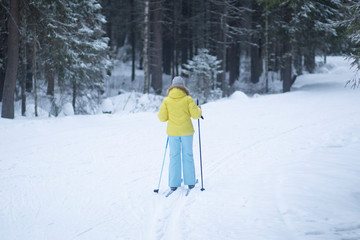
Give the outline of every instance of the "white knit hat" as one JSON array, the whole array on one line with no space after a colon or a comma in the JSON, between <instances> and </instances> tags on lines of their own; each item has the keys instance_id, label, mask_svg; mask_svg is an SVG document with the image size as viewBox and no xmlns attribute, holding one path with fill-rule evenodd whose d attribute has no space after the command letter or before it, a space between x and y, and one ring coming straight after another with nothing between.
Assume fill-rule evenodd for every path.
<instances>
[{"instance_id":1,"label":"white knit hat","mask_svg":"<svg viewBox=\"0 0 360 240\"><path fill-rule=\"evenodd\" d=\"M172 81L172 86L179 85L185 86L185 82L183 78L179 76L176 76Z\"/></svg>"}]
</instances>

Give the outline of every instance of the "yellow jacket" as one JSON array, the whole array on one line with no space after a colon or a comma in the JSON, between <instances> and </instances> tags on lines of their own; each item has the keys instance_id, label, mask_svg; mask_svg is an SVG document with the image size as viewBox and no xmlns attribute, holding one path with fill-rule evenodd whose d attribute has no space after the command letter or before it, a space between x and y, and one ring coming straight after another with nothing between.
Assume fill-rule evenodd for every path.
<instances>
[{"instance_id":1,"label":"yellow jacket","mask_svg":"<svg viewBox=\"0 0 360 240\"><path fill-rule=\"evenodd\" d=\"M168 91L168 96L163 101L158 114L160 121L164 122L168 121L167 130L167 134L171 136L185 136L194 134L194 130L190 116L195 119L200 118L202 113L200 108L196 105L192 97L188 96L189 92L188 89L182 86L176 86L174 87L170 87Z\"/></svg>"}]
</instances>

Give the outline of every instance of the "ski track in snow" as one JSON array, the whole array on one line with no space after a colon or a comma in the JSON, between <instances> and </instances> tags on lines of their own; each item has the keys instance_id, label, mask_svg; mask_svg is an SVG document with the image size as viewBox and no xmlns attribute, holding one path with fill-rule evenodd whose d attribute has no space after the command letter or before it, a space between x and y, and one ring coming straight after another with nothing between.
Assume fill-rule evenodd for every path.
<instances>
[{"instance_id":1,"label":"ski track in snow","mask_svg":"<svg viewBox=\"0 0 360 240\"><path fill-rule=\"evenodd\" d=\"M180 220L180 216L184 208L186 202L183 200L183 196L179 194L180 189L179 189L171 195L168 199L156 200L155 203L157 205L155 208L155 215L154 213L155 218L152 220L154 224L150 229L156 230L156 234L149 234L149 236L155 236L151 239L182 239L181 229L178 229L181 227ZM158 197L164 197L162 195Z\"/></svg>"},{"instance_id":2,"label":"ski track in snow","mask_svg":"<svg viewBox=\"0 0 360 240\"><path fill-rule=\"evenodd\" d=\"M349 64L339 57L329 57L328 61L336 67L326 73L300 76L293 87L293 92L251 98L239 93L228 98L202 106L205 119L201 123L204 183L205 191L200 191L200 181L186 198L184 185L167 198L168 155L166 159L159 194L151 192L157 185L166 138L165 132L166 124L160 123L155 113L146 113L64 117L55 119L16 119L12 121L0 119L0 235L2 240L83 239L147 239L151 240L212 239L287 240L350 240L360 239L360 130L359 90L344 88L344 83L354 73L347 68ZM198 136L195 132L194 139L194 154L197 178L201 181L200 174ZM197 131L197 120L193 126Z\"/></svg>"}]
</instances>

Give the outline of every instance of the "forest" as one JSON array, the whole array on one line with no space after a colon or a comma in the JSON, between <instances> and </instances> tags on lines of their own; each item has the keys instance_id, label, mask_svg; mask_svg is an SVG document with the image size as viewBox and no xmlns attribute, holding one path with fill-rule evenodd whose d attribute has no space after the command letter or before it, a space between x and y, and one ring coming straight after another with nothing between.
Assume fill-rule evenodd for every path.
<instances>
[{"instance_id":1,"label":"forest","mask_svg":"<svg viewBox=\"0 0 360 240\"><path fill-rule=\"evenodd\" d=\"M339 0L209 0L87 0L0 0L0 96L3 118L14 118L14 102L21 102L23 116L26 111L26 100L30 97L35 98L35 110L39 92L46 94L51 104L51 114L56 117L65 101L70 101L76 114L86 114L91 112L87 106L91 103L95 105L101 103L105 93L104 84L111 75L115 60L131 62L131 74L128 81L134 81L136 69L143 71L144 93L166 95L163 77L167 75L172 77L181 75L186 78L193 93L199 96L205 102L214 97L225 97L238 90L235 83L241 79L245 80L247 84L258 84L262 79L266 82L263 92L268 93L269 72L276 73L282 83L282 92L288 92L298 76L305 72L312 73L316 67L315 57L321 56L326 64L326 57L332 55L344 55L351 61L355 70L360 70L360 1ZM360 84L357 74L347 82L354 88ZM120 49L126 53L119 56ZM247 71L241 72L241 67Z\"/></svg>"}]
</instances>

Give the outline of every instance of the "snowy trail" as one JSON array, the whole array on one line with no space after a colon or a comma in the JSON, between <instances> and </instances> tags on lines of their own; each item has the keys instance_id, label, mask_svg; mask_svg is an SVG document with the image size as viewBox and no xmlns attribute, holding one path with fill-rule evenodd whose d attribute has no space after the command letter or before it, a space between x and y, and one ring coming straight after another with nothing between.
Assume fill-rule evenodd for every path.
<instances>
[{"instance_id":1,"label":"snowy trail","mask_svg":"<svg viewBox=\"0 0 360 240\"><path fill-rule=\"evenodd\" d=\"M333 240L360 239L360 111L357 105L360 99L360 91L344 88L344 82L353 75L344 59L334 57L328 59L335 67L326 73L300 76L290 93L249 98L239 91L227 99L203 105L204 119L201 123L205 191L200 192L200 182L187 198L184 189L179 189L168 198L163 197L167 190L168 166L168 156L165 163L159 195L152 192L157 186L166 139L165 124L159 122L155 113L146 113L64 117L53 119L28 119L18 118L13 121L0 119L0 235L2 240L83 239L238 239L262 240L266 239ZM194 143L194 153L197 176L200 180L198 137L195 132ZM195 130L198 124L194 121Z\"/></svg>"}]
</instances>

